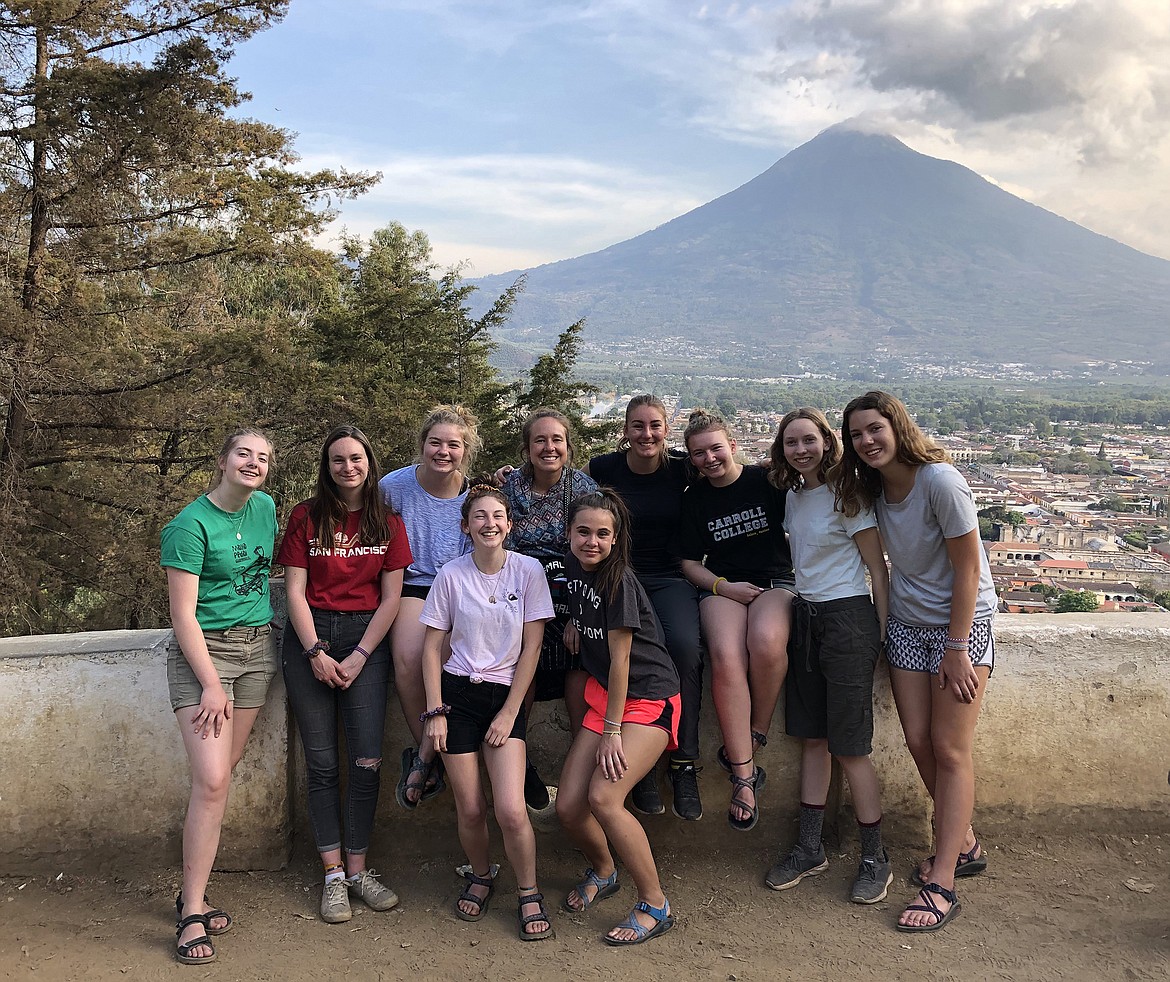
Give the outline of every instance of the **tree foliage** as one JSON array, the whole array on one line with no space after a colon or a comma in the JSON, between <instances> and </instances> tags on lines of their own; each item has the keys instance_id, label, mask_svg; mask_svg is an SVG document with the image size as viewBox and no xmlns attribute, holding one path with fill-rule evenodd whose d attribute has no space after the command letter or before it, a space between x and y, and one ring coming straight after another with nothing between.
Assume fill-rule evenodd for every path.
<instances>
[{"instance_id":1,"label":"tree foliage","mask_svg":"<svg viewBox=\"0 0 1170 982\"><path fill-rule=\"evenodd\" d=\"M1099 606L1099 601L1094 593L1087 591L1065 591L1056 598L1055 611L1059 613L1068 612L1091 612L1097 610Z\"/></svg>"},{"instance_id":2,"label":"tree foliage","mask_svg":"<svg viewBox=\"0 0 1170 982\"><path fill-rule=\"evenodd\" d=\"M293 302L311 307L331 263L304 244L305 236L321 229L337 197L359 193L374 181L362 173L296 172L287 134L278 128L229 115L244 99L222 67L235 45L284 16L284 0L152 0L6 0L0 8L0 211L6 242L0 336L0 575L7 603L0 616L6 632L89 626L132 626L149 621L158 606L158 575L150 560L162 518L206 470L215 433L230 422L255 415L259 377L270 378L267 361L287 353L287 331L299 313L232 314L231 307L246 271L290 275L307 286Z\"/></svg>"}]
</instances>

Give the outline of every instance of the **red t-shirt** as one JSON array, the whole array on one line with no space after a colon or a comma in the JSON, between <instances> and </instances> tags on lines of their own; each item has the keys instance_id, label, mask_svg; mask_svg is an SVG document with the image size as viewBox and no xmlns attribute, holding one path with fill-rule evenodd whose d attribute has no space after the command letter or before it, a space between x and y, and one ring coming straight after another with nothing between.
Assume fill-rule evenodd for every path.
<instances>
[{"instance_id":1,"label":"red t-shirt","mask_svg":"<svg viewBox=\"0 0 1170 982\"><path fill-rule=\"evenodd\" d=\"M388 516L388 525L392 533L388 542L375 546L361 545L358 535L363 510L348 513L344 527L336 531L334 548L326 549L319 548L309 514L308 502L302 502L293 509L277 559L278 564L307 569L306 599L312 608L336 611L372 611L378 607L381 595L381 576L383 572L404 569L413 561L403 521L399 515Z\"/></svg>"}]
</instances>

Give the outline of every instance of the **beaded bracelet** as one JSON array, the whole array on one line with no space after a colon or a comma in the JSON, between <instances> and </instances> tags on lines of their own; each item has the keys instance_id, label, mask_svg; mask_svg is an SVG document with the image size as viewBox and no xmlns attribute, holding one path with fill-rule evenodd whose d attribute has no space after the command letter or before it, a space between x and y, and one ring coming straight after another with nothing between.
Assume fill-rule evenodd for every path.
<instances>
[{"instance_id":1,"label":"beaded bracelet","mask_svg":"<svg viewBox=\"0 0 1170 982\"><path fill-rule=\"evenodd\" d=\"M949 636L944 643L944 650L965 651L969 650L969 642L966 640L949 638Z\"/></svg>"},{"instance_id":2,"label":"beaded bracelet","mask_svg":"<svg viewBox=\"0 0 1170 982\"><path fill-rule=\"evenodd\" d=\"M369 652L359 645L355 645L352 652L361 654L368 662L370 656Z\"/></svg>"},{"instance_id":3,"label":"beaded bracelet","mask_svg":"<svg viewBox=\"0 0 1170 982\"><path fill-rule=\"evenodd\" d=\"M433 709L427 710L421 713L419 717L420 724L425 722L429 719L439 716L445 716L449 714L451 710L451 706L447 704L443 704Z\"/></svg>"},{"instance_id":4,"label":"beaded bracelet","mask_svg":"<svg viewBox=\"0 0 1170 982\"><path fill-rule=\"evenodd\" d=\"M727 578L722 576L716 579L712 585L711 590L714 596L719 596L718 591L718 586L720 582L726 582Z\"/></svg>"},{"instance_id":5,"label":"beaded bracelet","mask_svg":"<svg viewBox=\"0 0 1170 982\"><path fill-rule=\"evenodd\" d=\"M612 727L616 727L620 728L622 724L621 721L614 721L603 717L604 723Z\"/></svg>"}]
</instances>

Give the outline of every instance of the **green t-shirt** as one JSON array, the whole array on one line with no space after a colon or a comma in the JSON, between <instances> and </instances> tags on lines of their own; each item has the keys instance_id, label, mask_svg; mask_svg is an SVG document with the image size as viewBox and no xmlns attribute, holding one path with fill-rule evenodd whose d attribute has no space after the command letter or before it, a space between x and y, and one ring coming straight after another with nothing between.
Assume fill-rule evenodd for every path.
<instances>
[{"instance_id":1,"label":"green t-shirt","mask_svg":"<svg viewBox=\"0 0 1170 982\"><path fill-rule=\"evenodd\" d=\"M240 512L230 513L215 506L205 494L187 506L163 529L161 537L161 565L193 573L199 577L196 618L202 630L223 630L236 626L258 627L273 620L268 585L277 527L273 498L262 492L254 492Z\"/></svg>"}]
</instances>

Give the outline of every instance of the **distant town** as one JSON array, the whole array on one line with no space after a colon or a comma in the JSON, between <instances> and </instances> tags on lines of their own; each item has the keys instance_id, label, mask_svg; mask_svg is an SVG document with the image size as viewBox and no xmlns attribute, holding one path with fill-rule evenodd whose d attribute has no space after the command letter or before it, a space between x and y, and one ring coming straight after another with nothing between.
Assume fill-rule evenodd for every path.
<instances>
[{"instance_id":1,"label":"distant town","mask_svg":"<svg viewBox=\"0 0 1170 982\"><path fill-rule=\"evenodd\" d=\"M980 513L980 525L1002 611L1011 613L1165 611L1170 602L1170 428L1163 426L1099 426L1071 419L1058 421L1044 434L1031 424L1017 433L955 432L930 434L947 450L970 484ZM766 460L782 413L737 410L732 423L740 450L748 460ZM674 435L682 432L692 407L664 394ZM595 415L624 406L630 395L611 392L596 396Z\"/></svg>"}]
</instances>

